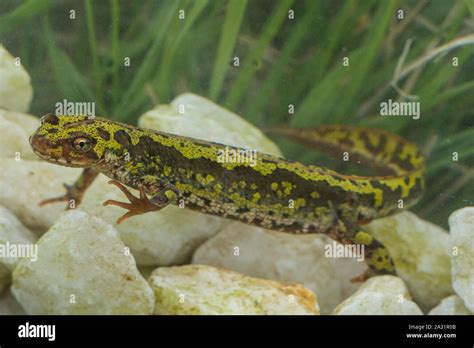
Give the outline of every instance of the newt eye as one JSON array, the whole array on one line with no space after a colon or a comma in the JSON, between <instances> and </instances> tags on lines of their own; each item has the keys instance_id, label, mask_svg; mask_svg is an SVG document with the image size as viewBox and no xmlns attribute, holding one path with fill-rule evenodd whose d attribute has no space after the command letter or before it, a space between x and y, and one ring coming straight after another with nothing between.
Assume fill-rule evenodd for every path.
<instances>
[{"instance_id":1,"label":"newt eye","mask_svg":"<svg viewBox=\"0 0 474 348\"><path fill-rule=\"evenodd\" d=\"M90 150L92 142L91 141L89 138L81 136L77 137L72 140L72 146L74 149L75 150L79 152L86 152Z\"/></svg>"}]
</instances>

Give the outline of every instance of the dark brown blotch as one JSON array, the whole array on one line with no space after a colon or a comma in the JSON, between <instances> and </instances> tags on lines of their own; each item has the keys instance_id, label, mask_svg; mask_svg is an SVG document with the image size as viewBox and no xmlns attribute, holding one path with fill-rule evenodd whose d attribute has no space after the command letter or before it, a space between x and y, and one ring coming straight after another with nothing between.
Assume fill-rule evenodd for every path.
<instances>
[{"instance_id":1,"label":"dark brown blotch","mask_svg":"<svg viewBox=\"0 0 474 348\"><path fill-rule=\"evenodd\" d=\"M98 127L97 130L100 137L107 141L111 140L110 139L110 133L104 129L100 127Z\"/></svg>"},{"instance_id":2,"label":"dark brown blotch","mask_svg":"<svg viewBox=\"0 0 474 348\"><path fill-rule=\"evenodd\" d=\"M128 133L124 130L119 130L114 133L114 139L120 144L124 146L129 146L131 143L131 139Z\"/></svg>"},{"instance_id":3,"label":"dark brown blotch","mask_svg":"<svg viewBox=\"0 0 474 348\"><path fill-rule=\"evenodd\" d=\"M42 124L46 123L54 125L58 125L59 124L59 120L57 116L56 115L52 113L48 113L41 118L41 122Z\"/></svg>"}]
</instances>

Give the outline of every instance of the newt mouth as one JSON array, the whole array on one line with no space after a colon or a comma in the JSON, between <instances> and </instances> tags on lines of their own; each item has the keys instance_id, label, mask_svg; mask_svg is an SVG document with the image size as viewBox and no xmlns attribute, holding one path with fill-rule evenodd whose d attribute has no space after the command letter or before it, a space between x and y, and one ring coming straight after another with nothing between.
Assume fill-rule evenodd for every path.
<instances>
[{"instance_id":1,"label":"newt mouth","mask_svg":"<svg viewBox=\"0 0 474 348\"><path fill-rule=\"evenodd\" d=\"M51 142L44 138L35 134L32 134L29 139L30 144L35 154L36 154L41 158L49 162L60 164L68 164L68 161L66 159L59 156L55 156L54 154L62 155L62 147L52 144Z\"/></svg>"}]
</instances>

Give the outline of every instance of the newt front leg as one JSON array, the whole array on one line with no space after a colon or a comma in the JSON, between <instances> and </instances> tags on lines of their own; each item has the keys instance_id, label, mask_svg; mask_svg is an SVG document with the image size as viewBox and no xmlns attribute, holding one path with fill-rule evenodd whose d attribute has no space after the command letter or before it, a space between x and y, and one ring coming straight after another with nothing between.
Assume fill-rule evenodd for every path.
<instances>
[{"instance_id":1,"label":"newt front leg","mask_svg":"<svg viewBox=\"0 0 474 348\"><path fill-rule=\"evenodd\" d=\"M85 168L81 174L73 185L63 184L67 192L62 196L52 198L41 201L39 204L41 206L52 203L61 202L65 201L69 203L66 208L68 210L73 209L80 205L85 192L90 186L93 182L99 173L98 171L92 168Z\"/></svg>"},{"instance_id":2,"label":"newt front leg","mask_svg":"<svg viewBox=\"0 0 474 348\"><path fill-rule=\"evenodd\" d=\"M119 224L131 217L153 211L159 210L176 201L179 195L179 191L171 184L163 184L160 188L156 188L156 194L150 199L146 196L144 185L139 185L139 198L135 197L125 186L118 181L114 180L110 180L108 183L117 186L126 196L129 200L130 203L115 201L117 200L108 200L102 203L104 206L111 205L115 205L128 210L128 212L123 215L117 220L117 224Z\"/></svg>"}]
</instances>

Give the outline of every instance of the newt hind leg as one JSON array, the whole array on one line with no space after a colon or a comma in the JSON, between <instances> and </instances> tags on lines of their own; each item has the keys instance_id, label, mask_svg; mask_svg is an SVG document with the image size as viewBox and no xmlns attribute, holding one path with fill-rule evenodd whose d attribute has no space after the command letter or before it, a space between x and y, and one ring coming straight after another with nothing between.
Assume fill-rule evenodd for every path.
<instances>
[{"instance_id":1,"label":"newt hind leg","mask_svg":"<svg viewBox=\"0 0 474 348\"><path fill-rule=\"evenodd\" d=\"M341 243L347 245L359 245L361 246L364 259L369 269L362 274L350 280L353 282L362 282L373 276L388 274L395 274L395 266L387 248L383 244L368 233L360 230L357 226L350 227L339 220L336 227L330 231L329 236Z\"/></svg>"},{"instance_id":2,"label":"newt hind leg","mask_svg":"<svg viewBox=\"0 0 474 348\"><path fill-rule=\"evenodd\" d=\"M353 282L363 281L373 276L387 274L395 274L395 266L387 248L380 242L373 237L369 233L362 231L358 231L352 239L354 243L363 246L365 261L369 268L368 270L361 275L352 279Z\"/></svg>"}]
</instances>

